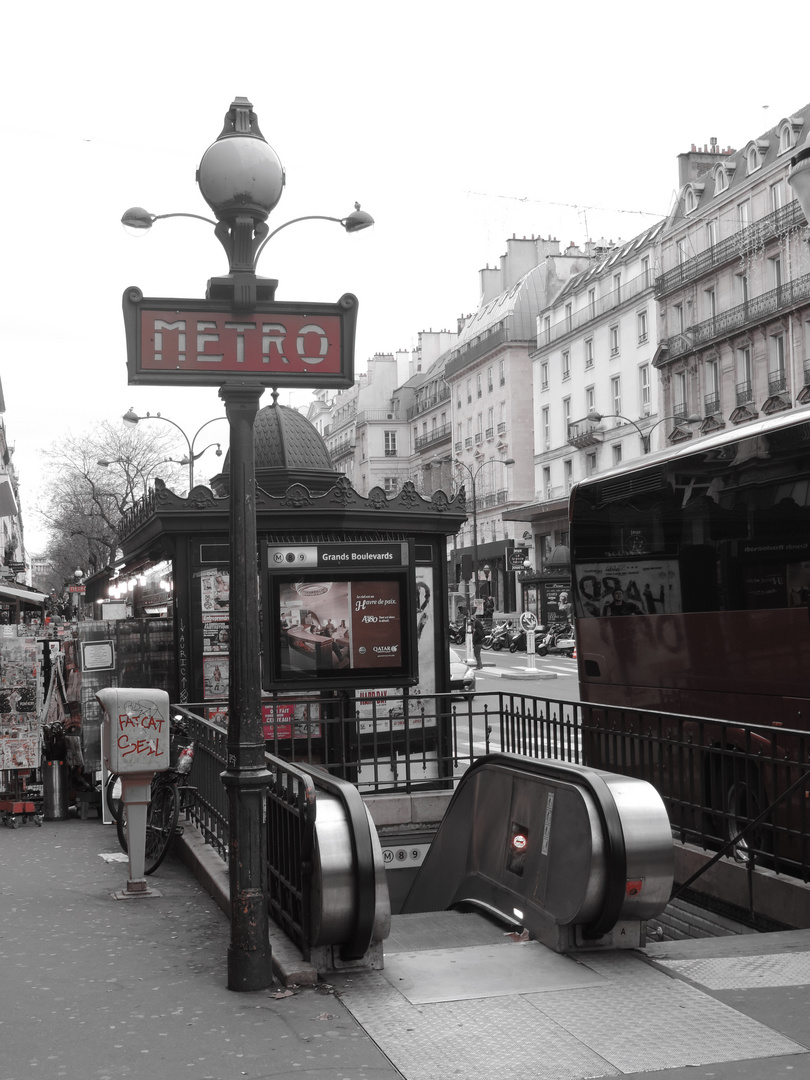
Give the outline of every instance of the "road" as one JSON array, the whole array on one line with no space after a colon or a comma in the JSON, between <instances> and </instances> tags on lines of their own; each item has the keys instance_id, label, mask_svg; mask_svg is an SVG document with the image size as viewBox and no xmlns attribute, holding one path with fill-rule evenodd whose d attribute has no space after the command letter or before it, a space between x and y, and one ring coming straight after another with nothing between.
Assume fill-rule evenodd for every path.
<instances>
[{"instance_id":1,"label":"road","mask_svg":"<svg viewBox=\"0 0 810 1080\"><path fill-rule=\"evenodd\" d=\"M515 691L541 697L549 697L569 701L579 701L579 693L576 661L562 656L534 656L537 677L524 677L530 661L525 652L511 653L507 651L482 650L484 669L477 672L476 689L484 692ZM517 674L523 676L518 680L509 677Z\"/></svg>"},{"instance_id":2,"label":"road","mask_svg":"<svg viewBox=\"0 0 810 1080\"><path fill-rule=\"evenodd\" d=\"M483 650L484 669L476 672L476 698L466 706L461 704L455 705L456 723L454 731L455 748L458 758L457 774L464 773L471 759L494 751L503 750L535 756L557 757L567 760L581 752L578 738L569 727L564 731L557 725L557 719L569 718L570 710L557 707L557 702L579 702L576 660L560 656L535 657L536 676L527 675L529 660L525 653L517 652ZM496 713L486 722L487 693L534 697L547 700L550 706L539 710L547 715L548 723L517 724L506 737L506 744L502 745ZM534 715L534 707L530 706L528 711ZM462 655L464 650L456 647ZM490 698L489 707L494 707Z\"/></svg>"}]
</instances>

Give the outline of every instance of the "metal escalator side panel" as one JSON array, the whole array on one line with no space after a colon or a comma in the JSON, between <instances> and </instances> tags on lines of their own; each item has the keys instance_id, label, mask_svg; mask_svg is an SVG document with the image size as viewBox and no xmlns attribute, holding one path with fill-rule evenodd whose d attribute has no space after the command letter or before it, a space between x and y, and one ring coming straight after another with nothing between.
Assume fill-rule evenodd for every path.
<instances>
[{"instance_id":1,"label":"metal escalator side panel","mask_svg":"<svg viewBox=\"0 0 810 1080\"><path fill-rule=\"evenodd\" d=\"M376 830L365 806L361 803L362 821L355 821L348 815L343 801L336 795L317 791L315 833L311 880L311 942L313 946L342 944L343 959L355 959L361 957L373 941L383 941L390 933L390 904L382 854ZM359 872L357 850L370 863L363 873Z\"/></svg>"},{"instance_id":2,"label":"metal escalator side panel","mask_svg":"<svg viewBox=\"0 0 810 1080\"><path fill-rule=\"evenodd\" d=\"M617 774L610 774L604 777L620 816L624 839L626 867L625 895L619 919L636 919L644 921L659 916L669 902L674 878L674 846L671 841L671 826L665 805L657 792L647 782Z\"/></svg>"}]
</instances>

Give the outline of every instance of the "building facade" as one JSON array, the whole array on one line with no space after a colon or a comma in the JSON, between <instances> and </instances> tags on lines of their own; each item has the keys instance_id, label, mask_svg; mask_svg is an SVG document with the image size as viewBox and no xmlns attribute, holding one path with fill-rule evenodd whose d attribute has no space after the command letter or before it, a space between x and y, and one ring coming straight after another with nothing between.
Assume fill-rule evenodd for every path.
<instances>
[{"instance_id":1,"label":"building facade","mask_svg":"<svg viewBox=\"0 0 810 1080\"><path fill-rule=\"evenodd\" d=\"M660 377L663 407L668 414L700 413L700 433L707 433L805 404L810 398L810 269L805 218L787 182L795 147L806 137L810 120L809 105L735 151L718 151L717 146L681 155L678 199L662 236L662 271L656 280L660 342L654 362Z\"/></svg>"}]
</instances>

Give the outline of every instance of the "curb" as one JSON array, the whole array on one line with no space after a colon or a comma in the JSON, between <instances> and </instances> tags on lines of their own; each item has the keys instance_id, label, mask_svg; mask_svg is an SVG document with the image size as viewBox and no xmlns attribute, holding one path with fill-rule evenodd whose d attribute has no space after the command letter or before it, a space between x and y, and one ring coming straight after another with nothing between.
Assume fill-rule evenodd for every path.
<instances>
[{"instance_id":1,"label":"curb","mask_svg":"<svg viewBox=\"0 0 810 1080\"><path fill-rule=\"evenodd\" d=\"M227 866L210 845L206 844L197 829L189 823L184 823L182 834L175 837L173 850L190 870L227 917L231 915L229 874ZM269 927L269 939L271 947L273 973L284 986L311 986L318 984L319 978L315 965L304 959L300 951L280 929L271 921Z\"/></svg>"}]
</instances>

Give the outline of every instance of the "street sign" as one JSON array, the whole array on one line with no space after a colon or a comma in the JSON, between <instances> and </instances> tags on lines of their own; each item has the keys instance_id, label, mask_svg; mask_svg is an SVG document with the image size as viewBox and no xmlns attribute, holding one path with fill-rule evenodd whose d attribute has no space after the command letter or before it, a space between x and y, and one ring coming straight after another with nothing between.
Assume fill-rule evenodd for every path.
<instances>
[{"instance_id":1,"label":"street sign","mask_svg":"<svg viewBox=\"0 0 810 1080\"><path fill-rule=\"evenodd\" d=\"M267 387L324 388L348 388L354 384L354 347L358 302L354 295L346 293L335 304L259 301L250 312L233 311L225 301L190 299L145 298L137 287L128 287L123 296L129 385L219 386L234 380Z\"/></svg>"}]
</instances>

